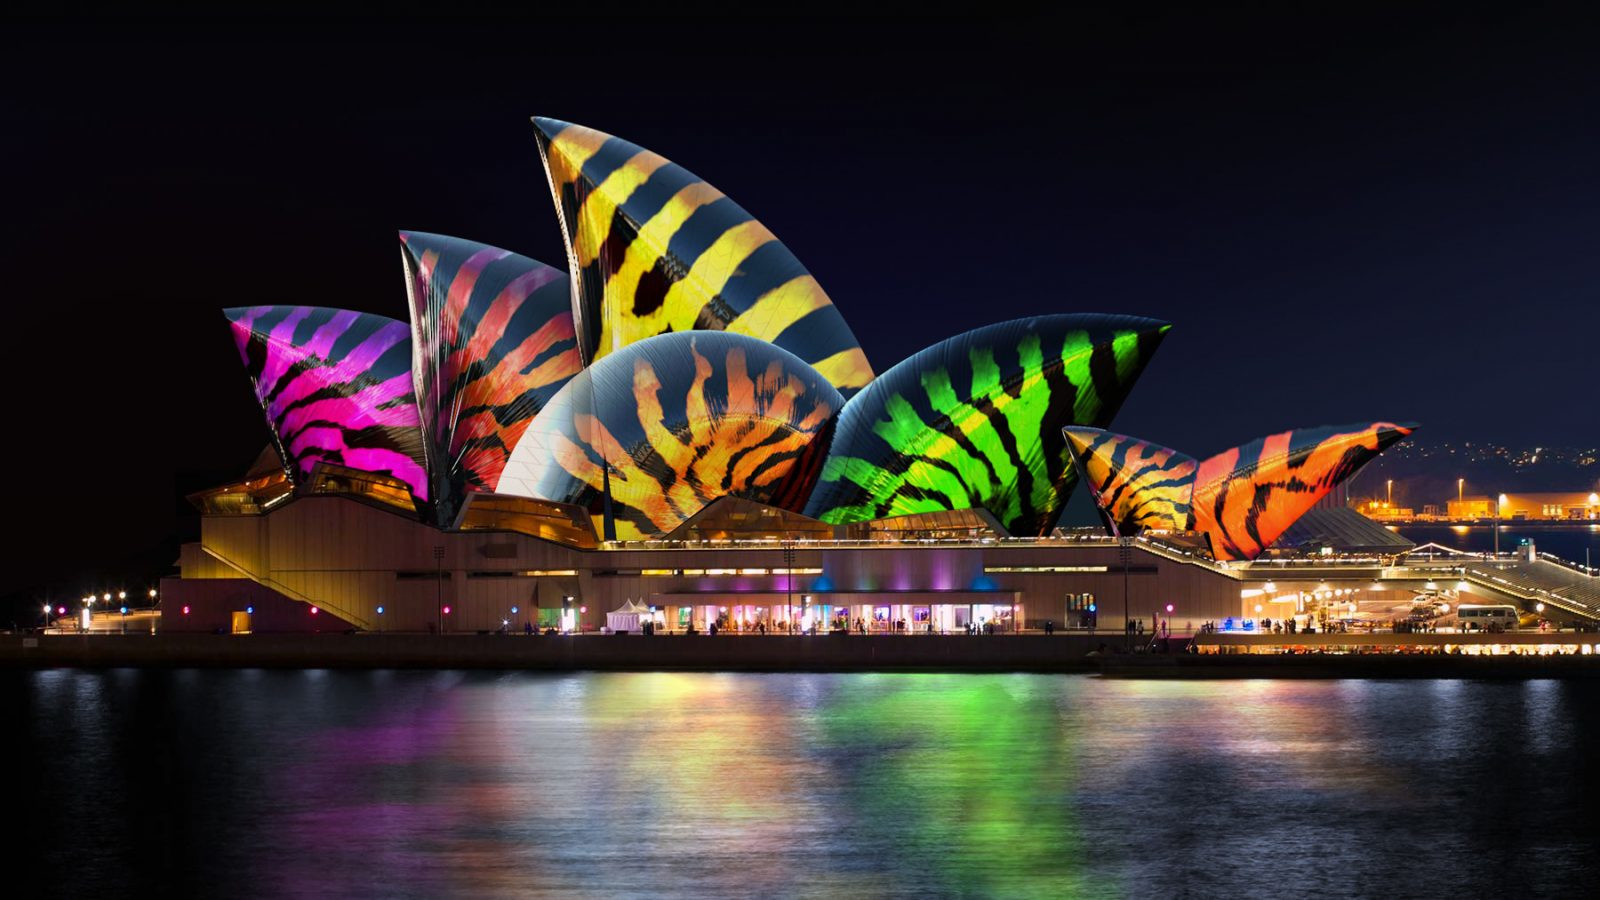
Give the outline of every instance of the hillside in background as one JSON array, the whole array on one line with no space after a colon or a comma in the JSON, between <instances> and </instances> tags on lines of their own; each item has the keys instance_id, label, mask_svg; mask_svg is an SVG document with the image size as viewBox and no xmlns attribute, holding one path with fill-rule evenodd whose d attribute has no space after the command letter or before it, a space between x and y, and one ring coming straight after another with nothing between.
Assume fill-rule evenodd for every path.
<instances>
[{"instance_id":1,"label":"hillside in background","mask_svg":"<svg viewBox=\"0 0 1600 900\"><path fill-rule=\"evenodd\" d=\"M1518 447L1474 442L1431 441L1421 434L1387 451L1347 482L1350 500L1385 497L1386 482L1392 478L1394 505L1420 510L1427 504L1443 505L1457 496L1457 478L1465 478L1464 492L1467 496L1526 491L1600 491L1600 447Z\"/></svg>"}]
</instances>

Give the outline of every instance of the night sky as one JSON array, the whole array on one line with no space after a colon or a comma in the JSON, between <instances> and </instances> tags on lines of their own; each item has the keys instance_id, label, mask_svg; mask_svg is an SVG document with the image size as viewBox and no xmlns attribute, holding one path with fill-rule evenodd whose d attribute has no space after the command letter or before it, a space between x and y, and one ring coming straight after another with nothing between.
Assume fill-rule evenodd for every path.
<instances>
[{"instance_id":1,"label":"night sky","mask_svg":"<svg viewBox=\"0 0 1600 900\"><path fill-rule=\"evenodd\" d=\"M181 494L238 475L268 440L219 310L229 305L334 305L405 318L396 229L444 232L499 245L560 266L565 255L528 117L537 113L589 125L657 151L715 184L769 226L817 277L850 322L877 370L951 334L1007 318L1047 312L1124 312L1169 318L1176 326L1115 426L1199 455L1284 427L1380 419L1419 420L1433 438L1555 444L1594 442L1600 271L1600 60L1594 31L1533 6L1497 12L1459 8L1357 17L1333 16L757 23L556 21L299 25L285 21L14 22L0 30L4 256L9 322L3 361L10 397L3 449L12 519L0 594L76 596L125 572L131 583L171 562L184 521Z\"/></svg>"}]
</instances>

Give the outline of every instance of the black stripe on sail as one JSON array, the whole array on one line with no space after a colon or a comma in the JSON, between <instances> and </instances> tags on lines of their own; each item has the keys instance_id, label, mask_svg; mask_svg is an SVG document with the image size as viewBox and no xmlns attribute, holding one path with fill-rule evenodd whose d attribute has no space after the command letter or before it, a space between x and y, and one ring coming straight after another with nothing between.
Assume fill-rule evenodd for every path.
<instances>
[{"instance_id":1,"label":"black stripe on sail","mask_svg":"<svg viewBox=\"0 0 1600 900\"><path fill-rule=\"evenodd\" d=\"M859 343L849 328L838 308L830 303L813 310L781 331L769 340L810 363L816 363L842 352L858 348Z\"/></svg>"},{"instance_id":2,"label":"black stripe on sail","mask_svg":"<svg viewBox=\"0 0 1600 900\"><path fill-rule=\"evenodd\" d=\"M752 217L734 202L726 197L722 197L717 200L699 207L689 215L669 238L666 252L686 271L724 234L732 228L750 221Z\"/></svg>"},{"instance_id":3,"label":"black stripe on sail","mask_svg":"<svg viewBox=\"0 0 1600 900\"><path fill-rule=\"evenodd\" d=\"M684 188L701 182L696 176L676 164L667 163L651 173L649 177L633 191L621 206L621 211L633 222L642 226L661 212L668 202Z\"/></svg>"},{"instance_id":4,"label":"black stripe on sail","mask_svg":"<svg viewBox=\"0 0 1600 900\"><path fill-rule=\"evenodd\" d=\"M1110 343L1097 343L1092 352L1089 369L1100 407L1094 412L1094 421L1090 424L1102 428L1109 424L1124 399L1125 392L1117 377L1115 353Z\"/></svg>"},{"instance_id":5,"label":"black stripe on sail","mask_svg":"<svg viewBox=\"0 0 1600 900\"><path fill-rule=\"evenodd\" d=\"M597 187L643 149L635 145L615 137L608 137L597 150L584 161L581 167L581 177L592 187Z\"/></svg>"},{"instance_id":6,"label":"black stripe on sail","mask_svg":"<svg viewBox=\"0 0 1600 900\"><path fill-rule=\"evenodd\" d=\"M805 276L808 272L778 240L771 240L757 248L742 261L718 292L722 300L737 314L746 311L764 294L796 278Z\"/></svg>"}]
</instances>

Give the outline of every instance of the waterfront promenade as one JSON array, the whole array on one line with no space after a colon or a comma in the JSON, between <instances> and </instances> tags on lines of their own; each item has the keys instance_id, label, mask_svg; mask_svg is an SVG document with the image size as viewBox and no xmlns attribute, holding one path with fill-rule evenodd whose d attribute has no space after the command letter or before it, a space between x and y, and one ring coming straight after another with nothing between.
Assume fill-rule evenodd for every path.
<instances>
[{"instance_id":1,"label":"waterfront promenade","mask_svg":"<svg viewBox=\"0 0 1600 900\"><path fill-rule=\"evenodd\" d=\"M0 668L399 668L540 670L822 672L876 671L975 672L1084 672L1159 677L1523 677L1565 675L1600 676L1596 633L1526 633L1506 634L1339 634L1281 635L1202 634L1197 638L1133 639L1140 652L1126 652L1122 635L1032 633L986 636L947 635L685 636L594 635L574 636L380 634L264 635L134 634L0 636Z\"/></svg>"}]
</instances>

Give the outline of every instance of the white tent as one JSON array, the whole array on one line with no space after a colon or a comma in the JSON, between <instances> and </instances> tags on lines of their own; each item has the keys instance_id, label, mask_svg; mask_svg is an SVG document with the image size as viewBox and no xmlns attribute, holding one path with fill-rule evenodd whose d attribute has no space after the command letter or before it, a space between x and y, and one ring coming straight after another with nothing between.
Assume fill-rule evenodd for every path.
<instances>
[{"instance_id":1,"label":"white tent","mask_svg":"<svg viewBox=\"0 0 1600 900\"><path fill-rule=\"evenodd\" d=\"M612 632L624 631L636 634L640 629L641 617L647 617L651 614L648 606L637 603L630 598L618 609L607 613L607 627Z\"/></svg>"}]
</instances>

